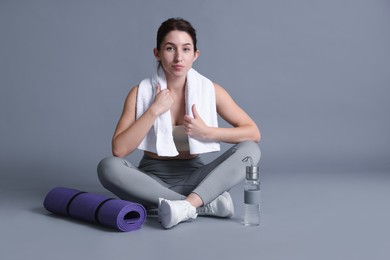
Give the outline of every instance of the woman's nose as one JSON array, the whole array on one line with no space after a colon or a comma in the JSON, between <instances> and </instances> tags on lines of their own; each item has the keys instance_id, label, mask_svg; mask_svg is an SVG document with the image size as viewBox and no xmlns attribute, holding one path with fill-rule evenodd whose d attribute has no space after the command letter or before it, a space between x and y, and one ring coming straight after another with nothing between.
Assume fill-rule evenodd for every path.
<instances>
[{"instance_id":1,"label":"woman's nose","mask_svg":"<svg viewBox=\"0 0 390 260\"><path fill-rule=\"evenodd\" d=\"M182 54L180 50L177 50L175 54L175 61L178 62L182 61Z\"/></svg>"}]
</instances>

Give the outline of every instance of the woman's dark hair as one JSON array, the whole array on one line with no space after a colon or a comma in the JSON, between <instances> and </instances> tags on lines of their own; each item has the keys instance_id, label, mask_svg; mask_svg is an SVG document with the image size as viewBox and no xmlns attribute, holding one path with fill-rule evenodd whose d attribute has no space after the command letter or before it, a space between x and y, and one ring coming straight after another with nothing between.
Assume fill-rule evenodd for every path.
<instances>
[{"instance_id":1,"label":"woman's dark hair","mask_svg":"<svg viewBox=\"0 0 390 260\"><path fill-rule=\"evenodd\" d=\"M162 23L159 28L157 34L157 45L156 47L159 51L162 41L163 41L165 36L170 32L176 30L186 32L189 34L192 39L194 47L194 51L197 51L197 46L196 31L191 24L187 21L181 18L170 18Z\"/></svg>"}]
</instances>

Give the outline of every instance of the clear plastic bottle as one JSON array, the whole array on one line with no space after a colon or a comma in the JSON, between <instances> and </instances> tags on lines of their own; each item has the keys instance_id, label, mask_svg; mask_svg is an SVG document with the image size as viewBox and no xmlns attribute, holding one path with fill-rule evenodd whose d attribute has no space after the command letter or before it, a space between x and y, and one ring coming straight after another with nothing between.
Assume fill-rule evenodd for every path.
<instances>
[{"instance_id":1,"label":"clear plastic bottle","mask_svg":"<svg viewBox=\"0 0 390 260\"><path fill-rule=\"evenodd\" d=\"M260 225L260 190L259 171L259 167L253 165L252 157L247 157L242 161L246 161L250 160L251 165L246 167L246 177L244 185L244 217L243 224L246 226L255 226Z\"/></svg>"}]
</instances>

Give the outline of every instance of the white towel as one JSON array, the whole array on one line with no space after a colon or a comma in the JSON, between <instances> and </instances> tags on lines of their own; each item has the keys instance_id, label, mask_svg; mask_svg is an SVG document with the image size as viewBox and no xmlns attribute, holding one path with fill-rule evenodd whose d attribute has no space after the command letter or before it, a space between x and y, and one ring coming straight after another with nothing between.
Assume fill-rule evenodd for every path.
<instances>
[{"instance_id":1,"label":"white towel","mask_svg":"<svg viewBox=\"0 0 390 260\"><path fill-rule=\"evenodd\" d=\"M195 104L199 115L206 124L211 127L218 127L214 86L211 81L191 68L187 74L187 81L185 94L186 114L193 117L192 110L193 103ZM158 154L160 156L175 156L179 154L173 141L171 113L168 110L157 118L153 126L137 148ZM165 73L159 65L156 73L150 78L144 80L139 84L137 96L136 115L137 120L147 110L154 100L156 93L156 88L159 83L161 90L167 89ZM189 140L190 154L198 154L217 151L220 151L220 143L215 141L198 140L189 136Z\"/></svg>"}]
</instances>

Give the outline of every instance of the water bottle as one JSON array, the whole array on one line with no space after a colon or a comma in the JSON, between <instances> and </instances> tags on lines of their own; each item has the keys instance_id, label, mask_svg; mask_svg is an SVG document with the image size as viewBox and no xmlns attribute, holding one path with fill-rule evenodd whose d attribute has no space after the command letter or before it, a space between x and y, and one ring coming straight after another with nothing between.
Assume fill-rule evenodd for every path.
<instances>
[{"instance_id":1,"label":"water bottle","mask_svg":"<svg viewBox=\"0 0 390 260\"><path fill-rule=\"evenodd\" d=\"M246 166L246 177L244 185L244 217L243 224L246 226L256 226L260 224L260 190L259 171L259 167L253 165L252 157L248 156L243 159L244 162L250 160L250 166Z\"/></svg>"}]
</instances>

